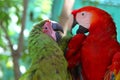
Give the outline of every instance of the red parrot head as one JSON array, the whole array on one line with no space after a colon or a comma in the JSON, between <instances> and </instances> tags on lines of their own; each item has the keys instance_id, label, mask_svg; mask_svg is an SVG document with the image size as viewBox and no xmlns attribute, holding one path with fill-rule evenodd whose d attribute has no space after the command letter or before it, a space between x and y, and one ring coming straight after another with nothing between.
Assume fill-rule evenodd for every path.
<instances>
[{"instance_id":1,"label":"red parrot head","mask_svg":"<svg viewBox=\"0 0 120 80\"><path fill-rule=\"evenodd\" d=\"M43 26L42 27L42 32L53 38L54 40L58 42L61 38L61 36L59 32L59 31L62 32L63 32L63 30L62 26L58 23L54 21L49 20L45 20L45 22Z\"/></svg>"},{"instance_id":2,"label":"red parrot head","mask_svg":"<svg viewBox=\"0 0 120 80\"><path fill-rule=\"evenodd\" d=\"M72 25L72 29L77 23L79 26L79 27L76 33L78 34L79 33L84 33L88 32L90 33L95 32L99 31L98 32L102 31L101 32L107 29L108 30L113 31L113 33L117 33L115 32L115 28L116 30L115 25L111 16L105 11L101 9L91 6L85 6L85 7L75 10L72 11L73 17L74 19L72 20L74 20Z\"/></svg>"}]
</instances>

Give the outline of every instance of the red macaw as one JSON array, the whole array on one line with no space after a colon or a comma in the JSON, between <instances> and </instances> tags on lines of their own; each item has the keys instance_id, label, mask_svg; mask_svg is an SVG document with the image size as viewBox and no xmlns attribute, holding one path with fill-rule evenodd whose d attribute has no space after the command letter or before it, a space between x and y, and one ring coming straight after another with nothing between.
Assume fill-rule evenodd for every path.
<instances>
[{"instance_id":1,"label":"red macaw","mask_svg":"<svg viewBox=\"0 0 120 80\"><path fill-rule=\"evenodd\" d=\"M70 71L73 77L73 80L80 80L81 77L81 80L120 80L120 46L116 38L116 29L115 24L111 16L105 11L101 9L91 6L87 6L77 10L73 10L72 14L73 14L74 21L73 22L72 29L77 23L79 26L77 33L70 41L68 45L68 47L66 51L66 55L65 56L68 62L68 68ZM89 32L89 34L87 35L83 34L87 32ZM81 74L82 76L82 77L80 76ZM80 68L77 67L79 66Z\"/></svg>"}]
</instances>

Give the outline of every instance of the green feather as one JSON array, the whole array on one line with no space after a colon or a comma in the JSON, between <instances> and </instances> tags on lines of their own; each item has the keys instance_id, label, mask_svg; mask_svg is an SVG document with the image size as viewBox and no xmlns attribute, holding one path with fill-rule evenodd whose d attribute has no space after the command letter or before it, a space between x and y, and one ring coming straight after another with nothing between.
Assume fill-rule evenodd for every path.
<instances>
[{"instance_id":1,"label":"green feather","mask_svg":"<svg viewBox=\"0 0 120 80\"><path fill-rule=\"evenodd\" d=\"M28 43L29 43L28 47L31 59L32 59L31 65L29 69L27 71L20 79L21 80L71 80L70 77L70 76L67 71L67 63L64 57L63 52L59 47L57 43L50 37L42 32L41 29L45 22L46 21L43 21L35 25L30 33L29 39Z\"/></svg>"}]
</instances>

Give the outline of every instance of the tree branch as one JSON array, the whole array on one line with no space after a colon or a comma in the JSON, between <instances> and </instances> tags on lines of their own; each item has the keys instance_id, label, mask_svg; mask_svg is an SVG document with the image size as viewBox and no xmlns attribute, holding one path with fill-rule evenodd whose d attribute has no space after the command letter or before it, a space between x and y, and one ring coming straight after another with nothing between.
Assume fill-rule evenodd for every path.
<instances>
[{"instance_id":1,"label":"tree branch","mask_svg":"<svg viewBox=\"0 0 120 80\"><path fill-rule=\"evenodd\" d=\"M14 72L15 80L18 80L21 74L20 75L19 62L20 54L22 51L24 39L24 35L23 34L25 27L26 16L26 12L27 8L28 0L23 0L24 5L23 3L24 8L23 12L22 21L21 31L19 35L18 47L17 50L15 50L13 49L13 45L10 39L10 37L7 30L5 26L4 27L1 20L0 23L0 24L5 34L5 36L8 41L9 46L11 51L11 55L13 59L13 65L14 63L13 67L14 65Z\"/></svg>"},{"instance_id":2,"label":"tree branch","mask_svg":"<svg viewBox=\"0 0 120 80\"><path fill-rule=\"evenodd\" d=\"M61 15L60 14L60 19L59 23L63 26L64 32L63 36L67 35L66 34L69 23L70 16L72 9L72 8L74 4L75 0L64 0L64 3ZM69 1L69 5L68 3Z\"/></svg>"},{"instance_id":3,"label":"tree branch","mask_svg":"<svg viewBox=\"0 0 120 80\"><path fill-rule=\"evenodd\" d=\"M12 55L14 51L12 41L11 43L10 37L6 28L5 29L5 25L4 27L1 20L0 23L1 27L5 34L5 37L8 41L8 46L9 46L12 53Z\"/></svg>"},{"instance_id":4,"label":"tree branch","mask_svg":"<svg viewBox=\"0 0 120 80\"><path fill-rule=\"evenodd\" d=\"M18 48L17 51L19 55L21 51L22 53L24 41L24 32L26 20L26 14L28 2L28 0L22 0L24 1L23 4L24 8L23 12L22 21L21 31L19 37L18 46Z\"/></svg>"}]
</instances>

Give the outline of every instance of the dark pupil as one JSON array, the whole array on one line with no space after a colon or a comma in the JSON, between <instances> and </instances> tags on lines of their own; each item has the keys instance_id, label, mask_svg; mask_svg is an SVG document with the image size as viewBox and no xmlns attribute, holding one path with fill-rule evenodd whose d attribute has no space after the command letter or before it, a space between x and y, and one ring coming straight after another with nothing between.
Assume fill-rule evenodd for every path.
<instances>
[{"instance_id":1,"label":"dark pupil","mask_svg":"<svg viewBox=\"0 0 120 80\"><path fill-rule=\"evenodd\" d=\"M82 13L82 16L84 16L84 13Z\"/></svg>"},{"instance_id":2,"label":"dark pupil","mask_svg":"<svg viewBox=\"0 0 120 80\"><path fill-rule=\"evenodd\" d=\"M44 28L47 29L47 27Z\"/></svg>"}]
</instances>

